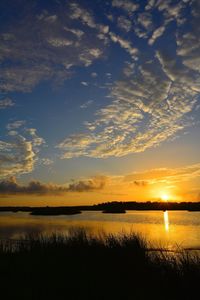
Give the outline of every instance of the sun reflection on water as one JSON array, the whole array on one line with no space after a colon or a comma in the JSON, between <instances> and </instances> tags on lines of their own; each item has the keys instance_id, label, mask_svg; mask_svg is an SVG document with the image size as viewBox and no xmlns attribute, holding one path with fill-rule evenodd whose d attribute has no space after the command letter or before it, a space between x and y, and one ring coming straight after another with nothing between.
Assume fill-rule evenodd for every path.
<instances>
[{"instance_id":1,"label":"sun reflection on water","mask_svg":"<svg viewBox=\"0 0 200 300\"><path fill-rule=\"evenodd\" d=\"M168 211L164 211L164 221L165 231L168 232L169 230L169 222Z\"/></svg>"}]
</instances>

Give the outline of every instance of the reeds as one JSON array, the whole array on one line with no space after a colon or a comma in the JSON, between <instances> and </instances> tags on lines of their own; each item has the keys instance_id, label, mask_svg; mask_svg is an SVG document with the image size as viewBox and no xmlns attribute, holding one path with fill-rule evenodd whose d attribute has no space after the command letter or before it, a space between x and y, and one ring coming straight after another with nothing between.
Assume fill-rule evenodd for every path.
<instances>
[{"instance_id":1,"label":"reeds","mask_svg":"<svg viewBox=\"0 0 200 300\"><path fill-rule=\"evenodd\" d=\"M76 230L72 229L67 235L55 234L49 235L32 235L26 236L17 241L1 241L0 246L0 277L1 286L0 295L4 299L24 299L28 300L53 299L87 300L94 299L118 300L137 299L196 299L195 294L198 290L200 279L200 256L180 249L176 252L169 252L164 249L153 251L146 239L134 233L130 234L108 235L102 232L97 236L91 235L83 229Z\"/></svg>"}]
</instances>

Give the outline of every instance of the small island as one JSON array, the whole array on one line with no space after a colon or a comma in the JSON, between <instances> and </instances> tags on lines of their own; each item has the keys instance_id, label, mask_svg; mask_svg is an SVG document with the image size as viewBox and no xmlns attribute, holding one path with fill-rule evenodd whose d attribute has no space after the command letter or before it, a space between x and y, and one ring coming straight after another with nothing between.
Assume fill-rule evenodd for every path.
<instances>
[{"instance_id":1,"label":"small island","mask_svg":"<svg viewBox=\"0 0 200 300\"><path fill-rule=\"evenodd\" d=\"M32 208L32 212L31 210L30 215L40 215L44 216L49 215L71 215L80 214L81 212L80 210L73 207L38 207L40 208L36 207L38 208Z\"/></svg>"}]
</instances>

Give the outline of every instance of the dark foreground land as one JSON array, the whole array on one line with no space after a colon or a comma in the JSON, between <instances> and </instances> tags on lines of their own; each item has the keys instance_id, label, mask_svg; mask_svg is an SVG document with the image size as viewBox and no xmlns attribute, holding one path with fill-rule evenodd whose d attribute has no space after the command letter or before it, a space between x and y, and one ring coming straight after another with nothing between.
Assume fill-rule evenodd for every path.
<instances>
[{"instance_id":1,"label":"dark foreground land","mask_svg":"<svg viewBox=\"0 0 200 300\"><path fill-rule=\"evenodd\" d=\"M169 253L163 250L155 251L151 251L147 242L143 239L135 235L107 236L103 235L100 237L88 236L84 230L73 231L67 236L61 236L53 235L49 237L41 236L33 237L27 237L14 243L10 241L0 243L0 295L2 300L12 299L19 300L58 300L62 299L79 300L110 300L171 299L169 300L178 299L198 299L199 295L200 269L200 258L185 252Z\"/></svg>"},{"instance_id":2,"label":"dark foreground land","mask_svg":"<svg viewBox=\"0 0 200 300\"><path fill-rule=\"evenodd\" d=\"M200 211L200 202L178 202L180 203L174 202L145 202L121 202L113 201L115 202L110 202L87 206L70 206L52 207L46 206L48 207L20 207L16 206L12 207L6 206L8 207L0 207L0 212L17 212L19 211L28 212L32 215L67 215L78 214L84 211L101 211L104 213L126 213L126 210L181 210L196 211Z\"/></svg>"}]
</instances>

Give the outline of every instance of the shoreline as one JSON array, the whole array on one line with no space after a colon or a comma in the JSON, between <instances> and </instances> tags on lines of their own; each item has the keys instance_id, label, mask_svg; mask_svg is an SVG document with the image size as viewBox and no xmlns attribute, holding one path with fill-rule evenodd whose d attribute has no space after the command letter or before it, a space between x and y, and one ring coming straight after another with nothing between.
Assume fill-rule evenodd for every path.
<instances>
[{"instance_id":1,"label":"shoreline","mask_svg":"<svg viewBox=\"0 0 200 300\"><path fill-rule=\"evenodd\" d=\"M177 211L181 211L196 212L200 211L200 202L138 202L134 201L130 202L121 202L113 201L115 202L99 203L101 204L91 205L67 206L45 206L37 207L39 206L34 207L26 206L0 206L0 212L29 212L33 215L39 214L46 215L77 214L83 211L101 211L104 213L124 213L127 211L152 211L150 210L159 211L164 211L168 210Z\"/></svg>"}]
</instances>

